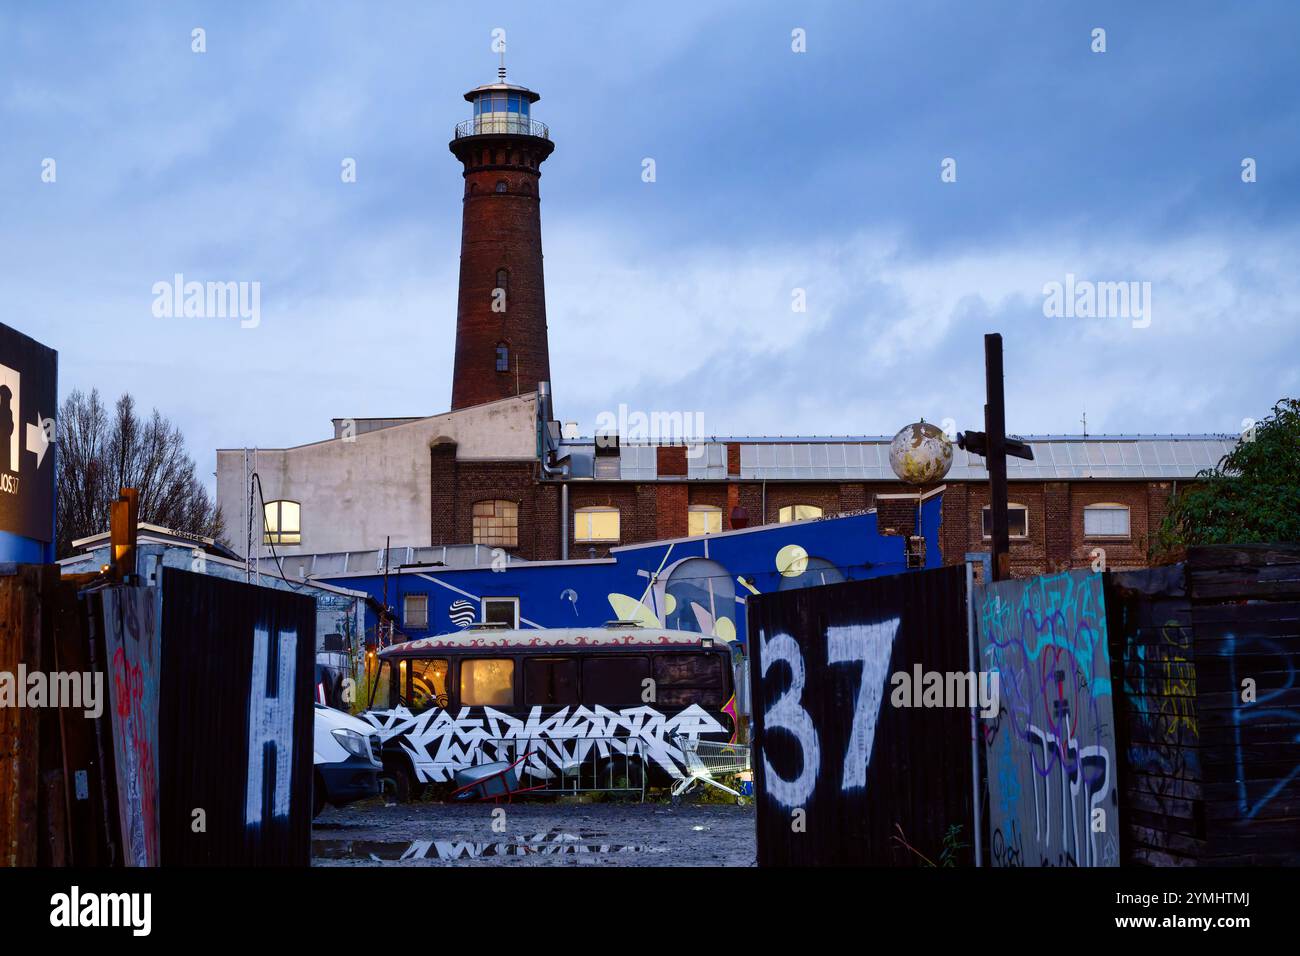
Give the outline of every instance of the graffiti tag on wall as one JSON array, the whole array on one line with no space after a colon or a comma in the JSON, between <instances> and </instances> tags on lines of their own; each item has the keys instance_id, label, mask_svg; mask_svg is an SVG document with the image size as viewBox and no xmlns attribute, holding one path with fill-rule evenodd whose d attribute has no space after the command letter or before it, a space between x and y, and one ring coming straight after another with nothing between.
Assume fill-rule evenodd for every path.
<instances>
[{"instance_id":1,"label":"graffiti tag on wall","mask_svg":"<svg viewBox=\"0 0 1300 956\"><path fill-rule=\"evenodd\" d=\"M989 585L977 591L976 604L980 658L985 669L999 671L1005 712L982 722L988 775L991 852L994 865L1116 866L1119 862L1115 740L1102 578L1099 574L1078 571Z\"/></svg>"},{"instance_id":2,"label":"graffiti tag on wall","mask_svg":"<svg viewBox=\"0 0 1300 956\"><path fill-rule=\"evenodd\" d=\"M113 744L117 781L119 814L127 863L133 866L155 866L159 864L158 770L157 766L160 652L160 630L158 595L153 588L115 588L104 591L104 618L106 651L112 667L110 684L113 713Z\"/></svg>"},{"instance_id":3,"label":"graffiti tag on wall","mask_svg":"<svg viewBox=\"0 0 1300 956\"><path fill-rule=\"evenodd\" d=\"M567 772L589 760L594 747L600 759L615 754L633 754L675 778L683 775L684 757L674 738L698 739L701 735L727 733L726 728L699 705L693 704L683 710L667 714L647 705L613 710L600 706L563 707L547 714L541 706L534 706L526 717L513 716L490 707L462 707L456 715L438 706L416 714L401 706L390 711L368 711L359 715L374 725L384 744L395 737L411 760L420 783L451 781L456 771L494 759L487 743L509 740L527 740L533 755L525 766L532 775L547 779L555 772Z\"/></svg>"},{"instance_id":4,"label":"graffiti tag on wall","mask_svg":"<svg viewBox=\"0 0 1300 956\"><path fill-rule=\"evenodd\" d=\"M1300 744L1300 713L1284 704L1297 684L1297 653L1285 647L1282 641L1263 637L1239 637L1231 633L1227 640L1230 667L1229 685L1234 688L1232 718L1233 746L1238 794L1238 810L1244 820L1254 819L1273 801L1285 792L1300 775L1300 753L1293 749L1288 751L1295 763L1284 772L1251 767L1260 751L1255 732L1273 725L1285 728L1281 738L1290 737L1293 744ZM1238 657L1248 658L1251 654L1268 657L1275 672L1267 676L1269 687L1259 690L1254 700L1247 702L1234 690L1242 686L1238 679L1245 669L1238 664Z\"/></svg>"}]
</instances>

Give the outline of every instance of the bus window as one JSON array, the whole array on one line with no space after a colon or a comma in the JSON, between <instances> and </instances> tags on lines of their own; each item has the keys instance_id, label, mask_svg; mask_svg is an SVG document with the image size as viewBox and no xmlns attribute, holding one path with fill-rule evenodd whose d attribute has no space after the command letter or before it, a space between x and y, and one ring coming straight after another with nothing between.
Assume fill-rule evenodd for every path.
<instances>
[{"instance_id":1,"label":"bus window","mask_svg":"<svg viewBox=\"0 0 1300 956\"><path fill-rule=\"evenodd\" d=\"M560 658L530 658L525 660L525 705L560 706L575 705L579 703L578 684L578 662L574 657Z\"/></svg>"},{"instance_id":2,"label":"bus window","mask_svg":"<svg viewBox=\"0 0 1300 956\"><path fill-rule=\"evenodd\" d=\"M393 663L387 660L380 660L376 670L375 669L368 708L384 710L394 706L392 691Z\"/></svg>"},{"instance_id":3,"label":"bus window","mask_svg":"<svg viewBox=\"0 0 1300 956\"><path fill-rule=\"evenodd\" d=\"M514 702L514 663L512 659L468 658L462 660L460 666L460 705L465 706L512 706Z\"/></svg>"},{"instance_id":4,"label":"bus window","mask_svg":"<svg viewBox=\"0 0 1300 956\"><path fill-rule=\"evenodd\" d=\"M407 705L413 713L420 713L432 706L444 707L448 706L447 683L449 666L447 659L432 659L410 661L409 682L407 689Z\"/></svg>"},{"instance_id":5,"label":"bus window","mask_svg":"<svg viewBox=\"0 0 1300 956\"><path fill-rule=\"evenodd\" d=\"M668 706L685 706L697 704L707 710L717 710L723 706L726 687L721 657L714 653L656 655L654 659L654 674L658 703Z\"/></svg>"},{"instance_id":6,"label":"bus window","mask_svg":"<svg viewBox=\"0 0 1300 956\"><path fill-rule=\"evenodd\" d=\"M583 661L582 686L582 700L588 706L599 705L611 708L633 706L648 702L644 696L646 688L645 682L650 676L649 660L642 656L621 656L589 657Z\"/></svg>"}]
</instances>

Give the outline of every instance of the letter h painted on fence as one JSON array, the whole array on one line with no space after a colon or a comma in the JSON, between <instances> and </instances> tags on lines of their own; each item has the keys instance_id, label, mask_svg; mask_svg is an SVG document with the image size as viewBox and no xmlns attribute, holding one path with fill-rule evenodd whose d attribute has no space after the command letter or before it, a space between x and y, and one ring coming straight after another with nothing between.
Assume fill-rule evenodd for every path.
<instances>
[{"instance_id":1,"label":"letter h painted on fence","mask_svg":"<svg viewBox=\"0 0 1300 956\"><path fill-rule=\"evenodd\" d=\"M260 826L268 810L271 817L287 817L290 809L291 773L293 750L294 696L297 636L295 630L280 630L276 648L271 648L268 630L258 627L254 633L251 685L249 699L249 725L247 787L245 818L245 826ZM273 791L268 789L268 767L273 775ZM268 687L268 673L274 673L274 687Z\"/></svg>"}]
</instances>

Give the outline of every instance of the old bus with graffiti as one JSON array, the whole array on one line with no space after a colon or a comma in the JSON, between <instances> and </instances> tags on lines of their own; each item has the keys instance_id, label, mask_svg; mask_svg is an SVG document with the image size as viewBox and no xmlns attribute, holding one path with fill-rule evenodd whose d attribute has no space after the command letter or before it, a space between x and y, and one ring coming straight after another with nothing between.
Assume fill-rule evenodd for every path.
<instances>
[{"instance_id":1,"label":"old bus with graffiti","mask_svg":"<svg viewBox=\"0 0 1300 956\"><path fill-rule=\"evenodd\" d=\"M683 776L682 742L696 740L734 741L738 725L732 652L726 643L698 633L620 623L589 629L475 630L394 644L379 651L369 691L369 709L360 715L374 726L383 743L384 776L400 801L418 796L429 785L450 784L458 771L492 761L527 756L521 770L539 784L573 777L574 768L590 768L587 784L604 776L632 789L675 781Z\"/></svg>"}]
</instances>

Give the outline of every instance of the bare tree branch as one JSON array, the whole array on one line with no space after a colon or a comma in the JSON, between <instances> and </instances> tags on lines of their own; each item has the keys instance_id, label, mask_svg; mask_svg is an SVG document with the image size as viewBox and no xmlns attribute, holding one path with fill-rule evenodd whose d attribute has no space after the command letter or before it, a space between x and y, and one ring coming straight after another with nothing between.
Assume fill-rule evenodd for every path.
<instances>
[{"instance_id":1,"label":"bare tree branch","mask_svg":"<svg viewBox=\"0 0 1300 956\"><path fill-rule=\"evenodd\" d=\"M139 519L181 532L219 538L224 531L222 517L197 476L194 461L186 452L182 433L155 409L147 421L137 416L134 399L127 393L119 398L110 417L96 389L87 394L75 389L66 399L56 422L59 459L58 488L58 556L72 554L71 541L108 530L110 502L118 496L120 487L136 487L139 492Z\"/></svg>"}]
</instances>

